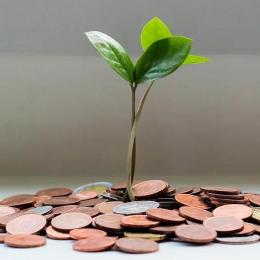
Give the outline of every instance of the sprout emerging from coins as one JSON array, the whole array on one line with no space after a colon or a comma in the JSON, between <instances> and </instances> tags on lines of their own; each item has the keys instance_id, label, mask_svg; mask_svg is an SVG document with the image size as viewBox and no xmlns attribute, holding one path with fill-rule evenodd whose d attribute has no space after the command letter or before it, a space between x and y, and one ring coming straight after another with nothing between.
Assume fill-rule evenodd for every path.
<instances>
[{"instance_id":1,"label":"sprout emerging from coins","mask_svg":"<svg viewBox=\"0 0 260 260\"><path fill-rule=\"evenodd\" d=\"M129 83L131 91L132 109L131 126L131 130L128 148L127 159L127 172L128 176L127 183L127 190L128 196L131 201L135 199L132 187L135 173L136 155L136 136L137 128L146 98L155 81L159 79L167 76L177 70L180 66L190 64L196 64L208 62L208 58L190 54L192 43L192 39L182 36L177 36L173 34L164 22L157 17L154 17L144 25L141 32L140 39L143 52L134 65L128 53L119 43L109 36L101 32L95 31L90 31L85 33L87 37L100 54L109 64L116 73ZM148 86L144 94L141 99L137 111L136 108L136 91L139 85L148 82Z\"/></svg>"}]
</instances>

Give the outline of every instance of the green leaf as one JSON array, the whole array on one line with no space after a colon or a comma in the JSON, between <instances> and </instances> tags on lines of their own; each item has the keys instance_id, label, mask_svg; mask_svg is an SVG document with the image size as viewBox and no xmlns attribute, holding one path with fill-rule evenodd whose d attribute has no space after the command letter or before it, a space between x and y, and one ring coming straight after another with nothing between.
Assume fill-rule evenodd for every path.
<instances>
[{"instance_id":1,"label":"green leaf","mask_svg":"<svg viewBox=\"0 0 260 260\"><path fill-rule=\"evenodd\" d=\"M194 64L198 64L210 62L210 59L206 57L194 55L190 54L191 55L188 55L183 64L184 65Z\"/></svg>"},{"instance_id":2,"label":"green leaf","mask_svg":"<svg viewBox=\"0 0 260 260\"><path fill-rule=\"evenodd\" d=\"M133 76L134 66L128 54L125 50L119 43L109 36L101 32L95 31L91 31L85 33L87 37L96 49L101 55L109 64L112 68L115 71L123 78L131 83L133 83Z\"/></svg>"},{"instance_id":3,"label":"green leaf","mask_svg":"<svg viewBox=\"0 0 260 260\"><path fill-rule=\"evenodd\" d=\"M135 78L135 83L141 83L150 80L155 80L166 76L175 71L183 63L190 51L192 43L192 40L188 38L177 36L166 38L155 42L148 48L138 60L135 66L135 72L134 70Z\"/></svg>"},{"instance_id":4,"label":"green leaf","mask_svg":"<svg viewBox=\"0 0 260 260\"><path fill-rule=\"evenodd\" d=\"M145 50L150 46L150 45L156 41L173 36L171 32L165 23L157 17L154 17L146 23L142 29L141 34L141 45L144 51Z\"/></svg>"}]
</instances>

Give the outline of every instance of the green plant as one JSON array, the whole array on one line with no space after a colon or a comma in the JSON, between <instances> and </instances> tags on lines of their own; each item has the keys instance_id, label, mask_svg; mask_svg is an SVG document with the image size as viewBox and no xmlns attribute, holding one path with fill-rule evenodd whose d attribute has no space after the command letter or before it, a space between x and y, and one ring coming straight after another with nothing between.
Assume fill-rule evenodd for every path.
<instances>
[{"instance_id":1,"label":"green plant","mask_svg":"<svg viewBox=\"0 0 260 260\"><path fill-rule=\"evenodd\" d=\"M155 17L145 24L141 32L141 45L144 51L137 61L135 65L133 63L129 55L123 47L116 41L109 36L101 32L95 31L86 32L85 34L96 49L109 64L115 72L116 72L124 79L129 82L132 95L132 110L131 127L132 125L128 148L127 161L127 175L128 173L127 188L128 196L130 200L134 200L134 195L132 189L132 184L134 179L136 155L136 134L137 128L145 101L149 92L152 87L155 80L162 78L170 74L176 70L182 65L203 63L208 62L208 58L200 56L189 54L192 46L192 39L182 36L174 36L164 22L157 17ZM136 91L139 85L146 82L149 82L148 86L140 102L138 109L136 110Z\"/></svg>"}]
</instances>

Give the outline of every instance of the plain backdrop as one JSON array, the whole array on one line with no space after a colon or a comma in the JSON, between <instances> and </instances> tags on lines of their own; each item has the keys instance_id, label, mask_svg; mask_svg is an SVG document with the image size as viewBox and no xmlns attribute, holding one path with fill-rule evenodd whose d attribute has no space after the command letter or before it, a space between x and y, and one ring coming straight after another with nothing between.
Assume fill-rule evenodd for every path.
<instances>
[{"instance_id":1,"label":"plain backdrop","mask_svg":"<svg viewBox=\"0 0 260 260\"><path fill-rule=\"evenodd\" d=\"M161 0L95 0L0 0L0 183L6 187L14 182L18 185L24 186L32 184L36 186L66 184L74 186L97 180L108 180L117 181L125 179L125 165L130 126L130 90L128 85L114 73L98 55L84 35L84 31L93 30L103 31L118 40L136 59L141 53L139 38L140 29L146 21L157 15L168 24L174 33L188 36L194 39L193 53L207 55L213 60L210 64L183 67L174 74L155 83L146 103L142 117L137 139L138 145L137 174L141 179L150 178L162 178L180 185L207 184L246 185L255 185L259 190L260 176L260 5L259 0ZM138 97L144 92L145 86L139 86Z\"/></svg>"}]
</instances>

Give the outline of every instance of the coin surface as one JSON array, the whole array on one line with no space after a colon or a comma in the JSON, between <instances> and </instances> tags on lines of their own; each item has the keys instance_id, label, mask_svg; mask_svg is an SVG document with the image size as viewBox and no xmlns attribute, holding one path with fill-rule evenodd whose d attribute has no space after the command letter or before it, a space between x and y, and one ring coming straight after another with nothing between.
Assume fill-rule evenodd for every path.
<instances>
[{"instance_id":1,"label":"coin surface","mask_svg":"<svg viewBox=\"0 0 260 260\"><path fill-rule=\"evenodd\" d=\"M53 215L57 215L69 212L76 209L77 207L77 205L63 205L65 206L60 206L53 208L52 213Z\"/></svg>"},{"instance_id":2,"label":"coin surface","mask_svg":"<svg viewBox=\"0 0 260 260\"><path fill-rule=\"evenodd\" d=\"M142 199L147 198L151 198L158 195L163 193L167 191L168 187L168 185L166 182L159 180L147 180L149 181L144 181L133 185L133 192L135 197L138 198Z\"/></svg>"},{"instance_id":3,"label":"coin surface","mask_svg":"<svg viewBox=\"0 0 260 260\"><path fill-rule=\"evenodd\" d=\"M209 209L210 207L207 203L202 200L199 196L187 194L176 194L175 197L176 201L182 205L194 207L204 209Z\"/></svg>"},{"instance_id":4,"label":"coin surface","mask_svg":"<svg viewBox=\"0 0 260 260\"><path fill-rule=\"evenodd\" d=\"M171 210L159 208L154 208L156 209L150 209L146 211L146 215L150 218L154 220L160 221L161 222L176 223L181 223L185 222L185 218L181 217L178 212L179 211L173 210Z\"/></svg>"},{"instance_id":5,"label":"coin surface","mask_svg":"<svg viewBox=\"0 0 260 260\"><path fill-rule=\"evenodd\" d=\"M176 193L175 191L176 196L178 194L188 194L193 192L193 187L178 187L180 188L176 188Z\"/></svg>"},{"instance_id":6,"label":"coin surface","mask_svg":"<svg viewBox=\"0 0 260 260\"><path fill-rule=\"evenodd\" d=\"M253 208L253 211L252 218L257 221L260 222L260 208Z\"/></svg>"},{"instance_id":7,"label":"coin surface","mask_svg":"<svg viewBox=\"0 0 260 260\"><path fill-rule=\"evenodd\" d=\"M252 195L248 196L248 198L251 203L256 206L260 206L260 195L258 194L250 194Z\"/></svg>"},{"instance_id":8,"label":"coin surface","mask_svg":"<svg viewBox=\"0 0 260 260\"><path fill-rule=\"evenodd\" d=\"M108 190L112 187L112 183L108 182L96 182L94 183L90 183L79 187L74 190L74 193L83 193L87 191L93 191L97 193L98 194L100 194Z\"/></svg>"},{"instance_id":9,"label":"coin surface","mask_svg":"<svg viewBox=\"0 0 260 260\"><path fill-rule=\"evenodd\" d=\"M249 244L258 242L260 237L258 236L260 235L255 234L255 235L239 237L217 237L216 241L221 243L237 245L245 244Z\"/></svg>"},{"instance_id":10,"label":"coin surface","mask_svg":"<svg viewBox=\"0 0 260 260\"><path fill-rule=\"evenodd\" d=\"M70 212L79 212L87 214L92 217L96 216L100 213L98 209L97 208L89 207L78 207L74 209L69 211Z\"/></svg>"},{"instance_id":11,"label":"coin surface","mask_svg":"<svg viewBox=\"0 0 260 260\"><path fill-rule=\"evenodd\" d=\"M155 241L162 241L166 239L166 234L147 233L128 232L124 232L124 236L128 238L136 238L149 239Z\"/></svg>"},{"instance_id":12,"label":"coin surface","mask_svg":"<svg viewBox=\"0 0 260 260\"><path fill-rule=\"evenodd\" d=\"M122 217L121 222L121 226L131 228L147 228L154 227L159 225L159 221L150 220L147 216L143 215L132 215L130 216L126 216Z\"/></svg>"},{"instance_id":13,"label":"coin surface","mask_svg":"<svg viewBox=\"0 0 260 260\"><path fill-rule=\"evenodd\" d=\"M159 207L159 203L154 201L132 201L134 202L130 202L124 203L113 208L113 212L118 214L127 215L132 215L145 213L148 209L154 208L158 208Z\"/></svg>"},{"instance_id":14,"label":"coin surface","mask_svg":"<svg viewBox=\"0 0 260 260\"><path fill-rule=\"evenodd\" d=\"M62 232L55 230L52 226L48 226L46 229L46 234L48 238L58 240L66 240L70 239L70 235L67 233Z\"/></svg>"},{"instance_id":15,"label":"coin surface","mask_svg":"<svg viewBox=\"0 0 260 260\"><path fill-rule=\"evenodd\" d=\"M17 211L13 208L9 206L1 206L0 204L0 217L2 217L16 212Z\"/></svg>"},{"instance_id":16,"label":"coin surface","mask_svg":"<svg viewBox=\"0 0 260 260\"><path fill-rule=\"evenodd\" d=\"M84 239L90 237L104 237L108 234L106 232L98 229L90 228L83 228L79 229L74 229L69 232L70 237L76 240Z\"/></svg>"},{"instance_id":17,"label":"coin surface","mask_svg":"<svg viewBox=\"0 0 260 260\"><path fill-rule=\"evenodd\" d=\"M5 238L4 242L7 246L11 247L22 248L27 248L38 247L42 246L46 244L46 238L38 235L20 234L18 235L10 235Z\"/></svg>"},{"instance_id":18,"label":"coin surface","mask_svg":"<svg viewBox=\"0 0 260 260\"><path fill-rule=\"evenodd\" d=\"M188 219L193 221L202 222L206 219L213 216L214 215L210 212L206 210L200 208L185 206L183 206L179 208L180 215Z\"/></svg>"},{"instance_id":19,"label":"coin surface","mask_svg":"<svg viewBox=\"0 0 260 260\"><path fill-rule=\"evenodd\" d=\"M36 193L37 196L49 196L53 197L66 196L71 194L72 192L73 191L69 188L63 187L52 187L54 188L49 188L41 190Z\"/></svg>"},{"instance_id":20,"label":"coin surface","mask_svg":"<svg viewBox=\"0 0 260 260\"><path fill-rule=\"evenodd\" d=\"M234 234L232 235L237 236L252 235L256 230L256 228L254 224L244 222L244 225L242 230L241 231Z\"/></svg>"},{"instance_id":21,"label":"coin surface","mask_svg":"<svg viewBox=\"0 0 260 260\"><path fill-rule=\"evenodd\" d=\"M237 188L227 187L202 187L202 190L209 192L215 193L226 194L237 194L241 193L241 190Z\"/></svg>"},{"instance_id":22,"label":"coin surface","mask_svg":"<svg viewBox=\"0 0 260 260\"><path fill-rule=\"evenodd\" d=\"M107 250L112 247L115 243L116 242L116 238L114 237L87 237L89 238L78 240L76 241L73 246L73 249L77 251L88 252L98 252Z\"/></svg>"},{"instance_id":23,"label":"coin surface","mask_svg":"<svg viewBox=\"0 0 260 260\"><path fill-rule=\"evenodd\" d=\"M77 193L72 193L69 197L75 198L79 200L79 201L92 199L96 198L98 194L96 192L92 191L85 191L87 192Z\"/></svg>"},{"instance_id":24,"label":"coin surface","mask_svg":"<svg viewBox=\"0 0 260 260\"><path fill-rule=\"evenodd\" d=\"M153 233L165 234L172 235L170 234L175 234L175 231L178 226L179 225L160 225L162 226L158 226L150 228L149 231Z\"/></svg>"},{"instance_id":25,"label":"coin surface","mask_svg":"<svg viewBox=\"0 0 260 260\"><path fill-rule=\"evenodd\" d=\"M70 230L75 229L86 227L91 224L92 220L92 218L88 215L83 213L75 212L71 212L73 213L68 212L57 216L52 219L51 221L51 225L56 229L66 231Z\"/></svg>"},{"instance_id":26,"label":"coin surface","mask_svg":"<svg viewBox=\"0 0 260 260\"><path fill-rule=\"evenodd\" d=\"M121 225L120 225L123 215L117 214L102 214L104 215L100 215L96 217L95 218L95 224L99 227L106 230L119 231L123 230L122 229Z\"/></svg>"},{"instance_id":27,"label":"coin surface","mask_svg":"<svg viewBox=\"0 0 260 260\"><path fill-rule=\"evenodd\" d=\"M48 213L52 211L53 207L51 206L41 206L39 207L33 208L27 211L31 213L43 215Z\"/></svg>"},{"instance_id":28,"label":"coin surface","mask_svg":"<svg viewBox=\"0 0 260 260\"><path fill-rule=\"evenodd\" d=\"M80 200L79 206L87 207L91 207L96 205L100 203L108 201L108 199L100 198L95 198L97 199L92 199L81 201Z\"/></svg>"},{"instance_id":29,"label":"coin surface","mask_svg":"<svg viewBox=\"0 0 260 260\"><path fill-rule=\"evenodd\" d=\"M76 198L68 197L58 196L60 197L52 197L51 199L47 200L43 203L44 205L57 206L66 205L75 204L79 202L80 200Z\"/></svg>"},{"instance_id":30,"label":"coin surface","mask_svg":"<svg viewBox=\"0 0 260 260\"><path fill-rule=\"evenodd\" d=\"M200 225L181 225L176 228L175 233L178 238L186 242L189 242L203 244L209 243L215 240L217 236L217 233L213 229L205 227L206 226Z\"/></svg>"},{"instance_id":31,"label":"coin surface","mask_svg":"<svg viewBox=\"0 0 260 260\"><path fill-rule=\"evenodd\" d=\"M10 235L6 233L0 233L0 243L4 243L4 239L8 236Z\"/></svg>"},{"instance_id":32,"label":"coin surface","mask_svg":"<svg viewBox=\"0 0 260 260\"><path fill-rule=\"evenodd\" d=\"M119 205L123 204L123 202L117 201L111 201L107 202L103 202L98 204L93 207L97 209L102 213L104 214L107 213L113 213L113 208Z\"/></svg>"},{"instance_id":33,"label":"coin surface","mask_svg":"<svg viewBox=\"0 0 260 260\"><path fill-rule=\"evenodd\" d=\"M8 197L1 201L0 200L0 205L12 206L13 207L20 206L24 206L29 204L33 204L35 200L35 196L31 194L18 194L20 195L16 195Z\"/></svg>"},{"instance_id":34,"label":"coin surface","mask_svg":"<svg viewBox=\"0 0 260 260\"><path fill-rule=\"evenodd\" d=\"M246 197L244 195L240 194L234 194L236 195L229 194L213 193L207 192L206 194L210 197L220 199L218 198L223 199L229 199L238 200L242 200Z\"/></svg>"},{"instance_id":35,"label":"coin surface","mask_svg":"<svg viewBox=\"0 0 260 260\"><path fill-rule=\"evenodd\" d=\"M208 228L216 231L221 234L230 234L238 232L242 230L244 225L244 222L239 218L231 216L214 216L203 221L203 225Z\"/></svg>"},{"instance_id":36,"label":"coin surface","mask_svg":"<svg viewBox=\"0 0 260 260\"><path fill-rule=\"evenodd\" d=\"M216 216L233 216L242 219L246 219L252 216L253 212L253 211L250 207L243 205L234 204L230 204L228 205L224 205L219 207L214 210L213 211L213 215Z\"/></svg>"},{"instance_id":37,"label":"coin surface","mask_svg":"<svg viewBox=\"0 0 260 260\"><path fill-rule=\"evenodd\" d=\"M46 219L44 216L36 214L25 214L27 215L22 215L11 220L7 223L6 228L6 229L8 233L13 235L22 234L34 234L38 232L43 229L46 225Z\"/></svg>"}]
</instances>

